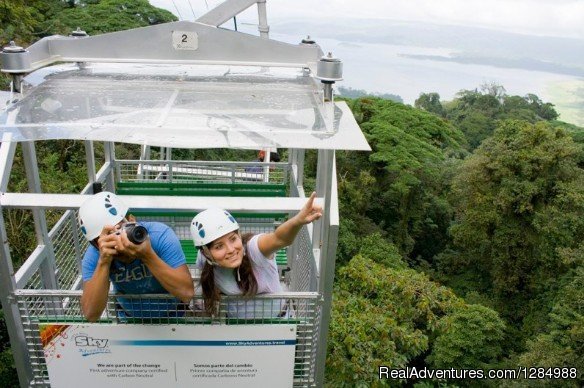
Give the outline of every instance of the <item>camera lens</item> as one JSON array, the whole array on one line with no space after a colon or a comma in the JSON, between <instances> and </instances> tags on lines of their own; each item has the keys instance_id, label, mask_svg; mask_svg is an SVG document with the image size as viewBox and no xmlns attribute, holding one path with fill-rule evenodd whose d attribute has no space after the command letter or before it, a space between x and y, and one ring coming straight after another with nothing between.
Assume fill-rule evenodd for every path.
<instances>
[{"instance_id":1,"label":"camera lens","mask_svg":"<svg viewBox=\"0 0 584 388\"><path fill-rule=\"evenodd\" d=\"M126 225L125 229L127 234L128 239L134 244L140 244L146 240L148 235L146 228L140 225L133 224L131 225Z\"/></svg>"}]
</instances>

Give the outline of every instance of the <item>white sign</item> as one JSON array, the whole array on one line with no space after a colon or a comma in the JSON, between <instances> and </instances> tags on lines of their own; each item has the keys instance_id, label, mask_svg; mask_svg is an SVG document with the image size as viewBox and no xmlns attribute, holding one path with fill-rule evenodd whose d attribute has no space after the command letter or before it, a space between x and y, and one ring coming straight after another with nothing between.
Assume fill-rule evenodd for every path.
<instances>
[{"instance_id":1,"label":"white sign","mask_svg":"<svg viewBox=\"0 0 584 388\"><path fill-rule=\"evenodd\" d=\"M179 50L198 50L198 35L196 32L188 31L172 31L172 41L174 49Z\"/></svg>"},{"instance_id":2,"label":"white sign","mask_svg":"<svg viewBox=\"0 0 584 388\"><path fill-rule=\"evenodd\" d=\"M55 388L77 386L85 388L100 387L125 387L154 388L180 386L217 387L233 386L242 387L291 387L293 382L296 335L296 326L287 324L261 325L137 325L92 324L76 325L54 323L39 325L51 387Z\"/></svg>"}]
</instances>

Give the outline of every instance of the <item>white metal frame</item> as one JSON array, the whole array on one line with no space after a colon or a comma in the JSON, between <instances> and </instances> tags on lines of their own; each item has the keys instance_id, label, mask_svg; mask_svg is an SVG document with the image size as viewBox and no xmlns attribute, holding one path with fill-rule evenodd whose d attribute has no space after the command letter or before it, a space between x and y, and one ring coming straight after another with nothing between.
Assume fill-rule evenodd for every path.
<instances>
[{"instance_id":1,"label":"white metal frame","mask_svg":"<svg viewBox=\"0 0 584 388\"><path fill-rule=\"evenodd\" d=\"M294 45L210 26L199 22L181 21L130 30L80 38L56 36L47 37L40 40L21 53L0 53L3 72L15 74L27 73L57 62L96 62L184 64L214 64L306 68L316 71L316 64L323 54L318 45ZM174 31L183 31L200 36L198 50L174 50L169 39Z\"/></svg>"}]
</instances>

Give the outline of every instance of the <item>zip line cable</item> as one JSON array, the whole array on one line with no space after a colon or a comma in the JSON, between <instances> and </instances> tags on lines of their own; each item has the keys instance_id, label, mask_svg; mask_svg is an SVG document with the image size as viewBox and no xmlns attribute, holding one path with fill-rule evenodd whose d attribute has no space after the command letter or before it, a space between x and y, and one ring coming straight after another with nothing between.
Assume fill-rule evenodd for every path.
<instances>
[{"instance_id":1,"label":"zip line cable","mask_svg":"<svg viewBox=\"0 0 584 388\"><path fill-rule=\"evenodd\" d=\"M183 20L182 15L181 15L179 10L174 0L172 0L172 2L177 12L179 18L179 22L181 20Z\"/></svg>"},{"instance_id":2,"label":"zip line cable","mask_svg":"<svg viewBox=\"0 0 584 388\"><path fill-rule=\"evenodd\" d=\"M188 0L189 5L192 12L194 20L196 20L196 16L191 3L191 0Z\"/></svg>"}]
</instances>

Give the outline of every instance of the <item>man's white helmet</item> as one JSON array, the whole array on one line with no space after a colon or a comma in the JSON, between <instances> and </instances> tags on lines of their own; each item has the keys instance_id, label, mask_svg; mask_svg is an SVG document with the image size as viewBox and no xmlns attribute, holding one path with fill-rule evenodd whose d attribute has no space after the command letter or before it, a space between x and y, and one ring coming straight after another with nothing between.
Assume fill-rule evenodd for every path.
<instances>
[{"instance_id":1,"label":"man's white helmet","mask_svg":"<svg viewBox=\"0 0 584 388\"><path fill-rule=\"evenodd\" d=\"M109 225L115 225L123 219L128 211L128 207L113 193L104 191L94 195L83 203L79 210L79 219L80 229L88 241L92 241L99 236L104 226Z\"/></svg>"},{"instance_id":2,"label":"man's white helmet","mask_svg":"<svg viewBox=\"0 0 584 388\"><path fill-rule=\"evenodd\" d=\"M239 229L239 225L233 216L225 210L217 208L210 208L196 215L191 222L190 230L196 247L204 246L221 237L229 233Z\"/></svg>"}]
</instances>

